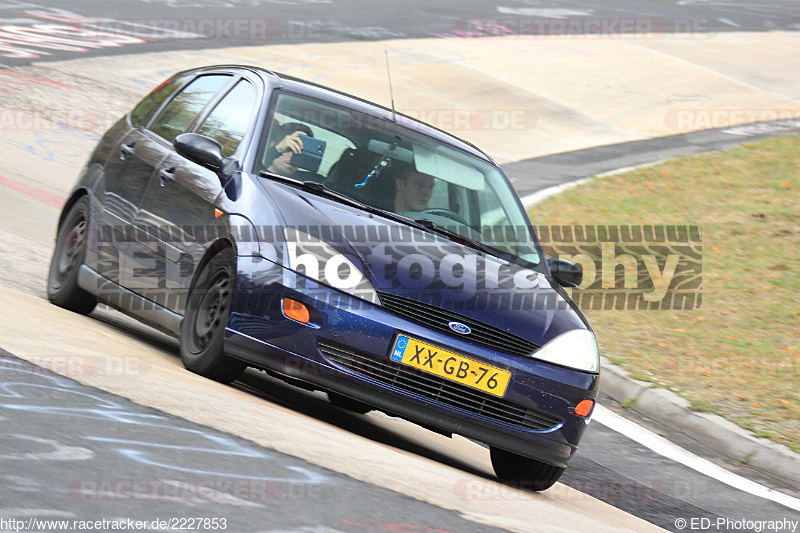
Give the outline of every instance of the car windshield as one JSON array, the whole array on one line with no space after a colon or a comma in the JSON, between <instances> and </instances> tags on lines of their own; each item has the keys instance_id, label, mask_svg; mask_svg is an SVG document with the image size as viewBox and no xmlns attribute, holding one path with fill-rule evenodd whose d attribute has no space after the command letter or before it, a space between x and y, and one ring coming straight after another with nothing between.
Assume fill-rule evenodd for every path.
<instances>
[{"instance_id":1,"label":"car windshield","mask_svg":"<svg viewBox=\"0 0 800 533\"><path fill-rule=\"evenodd\" d=\"M261 149L260 170L301 180L321 183L327 188L379 209L395 213L458 233L464 242L475 241L496 255L516 262L538 264L539 258L526 214L519 207L515 194L497 167L483 160L414 130L409 119L400 117L394 122L294 94L280 91L273 103L270 126Z\"/></svg>"}]
</instances>

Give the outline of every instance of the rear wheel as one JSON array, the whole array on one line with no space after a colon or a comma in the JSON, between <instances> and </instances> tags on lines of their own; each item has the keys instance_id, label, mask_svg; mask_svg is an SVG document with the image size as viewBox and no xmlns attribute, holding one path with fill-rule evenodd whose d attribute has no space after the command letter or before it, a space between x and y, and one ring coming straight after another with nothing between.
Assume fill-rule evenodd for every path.
<instances>
[{"instance_id":1,"label":"rear wheel","mask_svg":"<svg viewBox=\"0 0 800 533\"><path fill-rule=\"evenodd\" d=\"M345 409L360 414L365 414L373 410L374 408L368 404L334 392L328 392L327 394L329 399L332 404L340 408Z\"/></svg>"},{"instance_id":2,"label":"rear wheel","mask_svg":"<svg viewBox=\"0 0 800 533\"><path fill-rule=\"evenodd\" d=\"M501 481L514 484L520 488L536 491L542 491L552 487L564 472L566 468L557 467L491 446L490 452L493 469Z\"/></svg>"},{"instance_id":3,"label":"rear wheel","mask_svg":"<svg viewBox=\"0 0 800 533\"><path fill-rule=\"evenodd\" d=\"M67 214L62 225L57 234L56 244L49 269L47 290L48 298L54 304L80 314L89 314L95 307L98 301L95 297L78 286L78 273L80 266L84 263L89 235L89 221L90 205L88 197L83 196L72 207Z\"/></svg>"},{"instance_id":4,"label":"rear wheel","mask_svg":"<svg viewBox=\"0 0 800 533\"><path fill-rule=\"evenodd\" d=\"M226 248L217 253L205 266L196 279L190 291L184 318L181 324L180 355L185 367L196 373L223 383L231 383L247 368L245 363L227 356L224 352L224 332L230 313L234 280L235 258L233 250Z\"/></svg>"}]
</instances>

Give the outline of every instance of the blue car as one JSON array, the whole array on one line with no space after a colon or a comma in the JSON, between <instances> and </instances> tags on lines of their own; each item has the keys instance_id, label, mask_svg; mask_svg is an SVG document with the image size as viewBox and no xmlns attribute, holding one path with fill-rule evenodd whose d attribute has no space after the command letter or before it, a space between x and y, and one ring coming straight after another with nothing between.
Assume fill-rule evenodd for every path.
<instances>
[{"instance_id":1,"label":"blue car","mask_svg":"<svg viewBox=\"0 0 800 533\"><path fill-rule=\"evenodd\" d=\"M379 105L302 80L247 66L214 66L177 73L154 90L107 132L91 155L60 216L47 291L52 303L79 313L90 313L99 301L180 338L180 355L187 369L220 382L233 382L249 365L301 386L326 391L334 404L361 413L377 409L447 435L459 434L489 446L496 475L536 491L551 487L567 467L590 420L598 390L599 358L595 337L587 321L563 288L581 284L581 269L563 260L545 257L526 212L500 168L479 149L444 132Z\"/></svg>"}]
</instances>

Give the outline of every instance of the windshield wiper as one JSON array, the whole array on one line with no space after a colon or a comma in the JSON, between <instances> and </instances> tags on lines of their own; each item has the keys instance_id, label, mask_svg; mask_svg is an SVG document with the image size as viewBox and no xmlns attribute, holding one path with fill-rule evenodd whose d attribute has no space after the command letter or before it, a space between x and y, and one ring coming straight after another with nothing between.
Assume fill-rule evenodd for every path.
<instances>
[{"instance_id":1,"label":"windshield wiper","mask_svg":"<svg viewBox=\"0 0 800 533\"><path fill-rule=\"evenodd\" d=\"M422 218L415 219L376 207L362 202L326 187L321 183L309 181L303 181L280 175L262 171L259 176L284 182L310 192L371 213L377 214L422 230L446 236L452 240L476 249L490 255L504 259L515 263L521 260L535 267L535 264L513 254L475 240L438 224L428 219Z\"/></svg>"},{"instance_id":2,"label":"windshield wiper","mask_svg":"<svg viewBox=\"0 0 800 533\"><path fill-rule=\"evenodd\" d=\"M303 189L304 190L318 194L358 208L367 208L366 204L364 204L347 196L327 188L323 184L311 181L303 181L280 175L262 171L260 176L289 184Z\"/></svg>"},{"instance_id":3,"label":"windshield wiper","mask_svg":"<svg viewBox=\"0 0 800 533\"><path fill-rule=\"evenodd\" d=\"M490 255L515 263L522 261L528 265L532 265L529 268L535 269L536 264L514 254L480 242L432 221L428 219L414 219L415 222L429 230L446 236L455 241L483 252Z\"/></svg>"},{"instance_id":4,"label":"windshield wiper","mask_svg":"<svg viewBox=\"0 0 800 533\"><path fill-rule=\"evenodd\" d=\"M438 224L428 219L420 218L413 221L431 231L432 231L446 236L456 241L492 255L505 254L502 251L465 236L465 235Z\"/></svg>"}]
</instances>

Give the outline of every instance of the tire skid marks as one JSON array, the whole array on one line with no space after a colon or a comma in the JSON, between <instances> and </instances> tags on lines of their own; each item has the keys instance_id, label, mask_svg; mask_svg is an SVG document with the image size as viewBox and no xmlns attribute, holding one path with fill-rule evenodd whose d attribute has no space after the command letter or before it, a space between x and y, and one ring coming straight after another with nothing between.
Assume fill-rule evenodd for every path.
<instances>
[{"instance_id":1,"label":"tire skid marks","mask_svg":"<svg viewBox=\"0 0 800 533\"><path fill-rule=\"evenodd\" d=\"M0 135L0 142L30 155L43 162L52 162L73 169L80 169L91 152L92 145L100 139L86 136L77 131L65 127L54 130L32 130L29 135L23 135L18 132L14 135Z\"/></svg>"},{"instance_id":2,"label":"tire skid marks","mask_svg":"<svg viewBox=\"0 0 800 533\"><path fill-rule=\"evenodd\" d=\"M89 460L95 456L94 452L86 448L65 445L53 439L48 439L30 435L20 434L11 434L10 437L21 441L29 446L31 442L53 447L51 451L33 452L0 453L0 461L5 460L19 461L24 460L78 461ZM24 444L21 448L25 448Z\"/></svg>"},{"instance_id":3,"label":"tire skid marks","mask_svg":"<svg viewBox=\"0 0 800 533\"><path fill-rule=\"evenodd\" d=\"M46 371L26 362L0 355L0 411L23 412L45 419L40 421L75 419L75 438L86 443L84 447L60 441L52 436L32 435L20 432L1 436L0 465L7 461L91 461L98 453L113 453L130 462L159 469L159 476L169 473L225 479L256 479L263 482L284 483L323 484L329 481L326 475L302 466L281 465L281 457L223 434L201 428L181 427L181 421L156 413L148 412L124 400L119 400ZM103 435L80 434L80 419L102 421L106 430ZM241 471L227 471L214 467L222 458L241 459ZM278 475L258 476L258 463L269 463L272 472L277 464L281 466Z\"/></svg>"}]
</instances>

